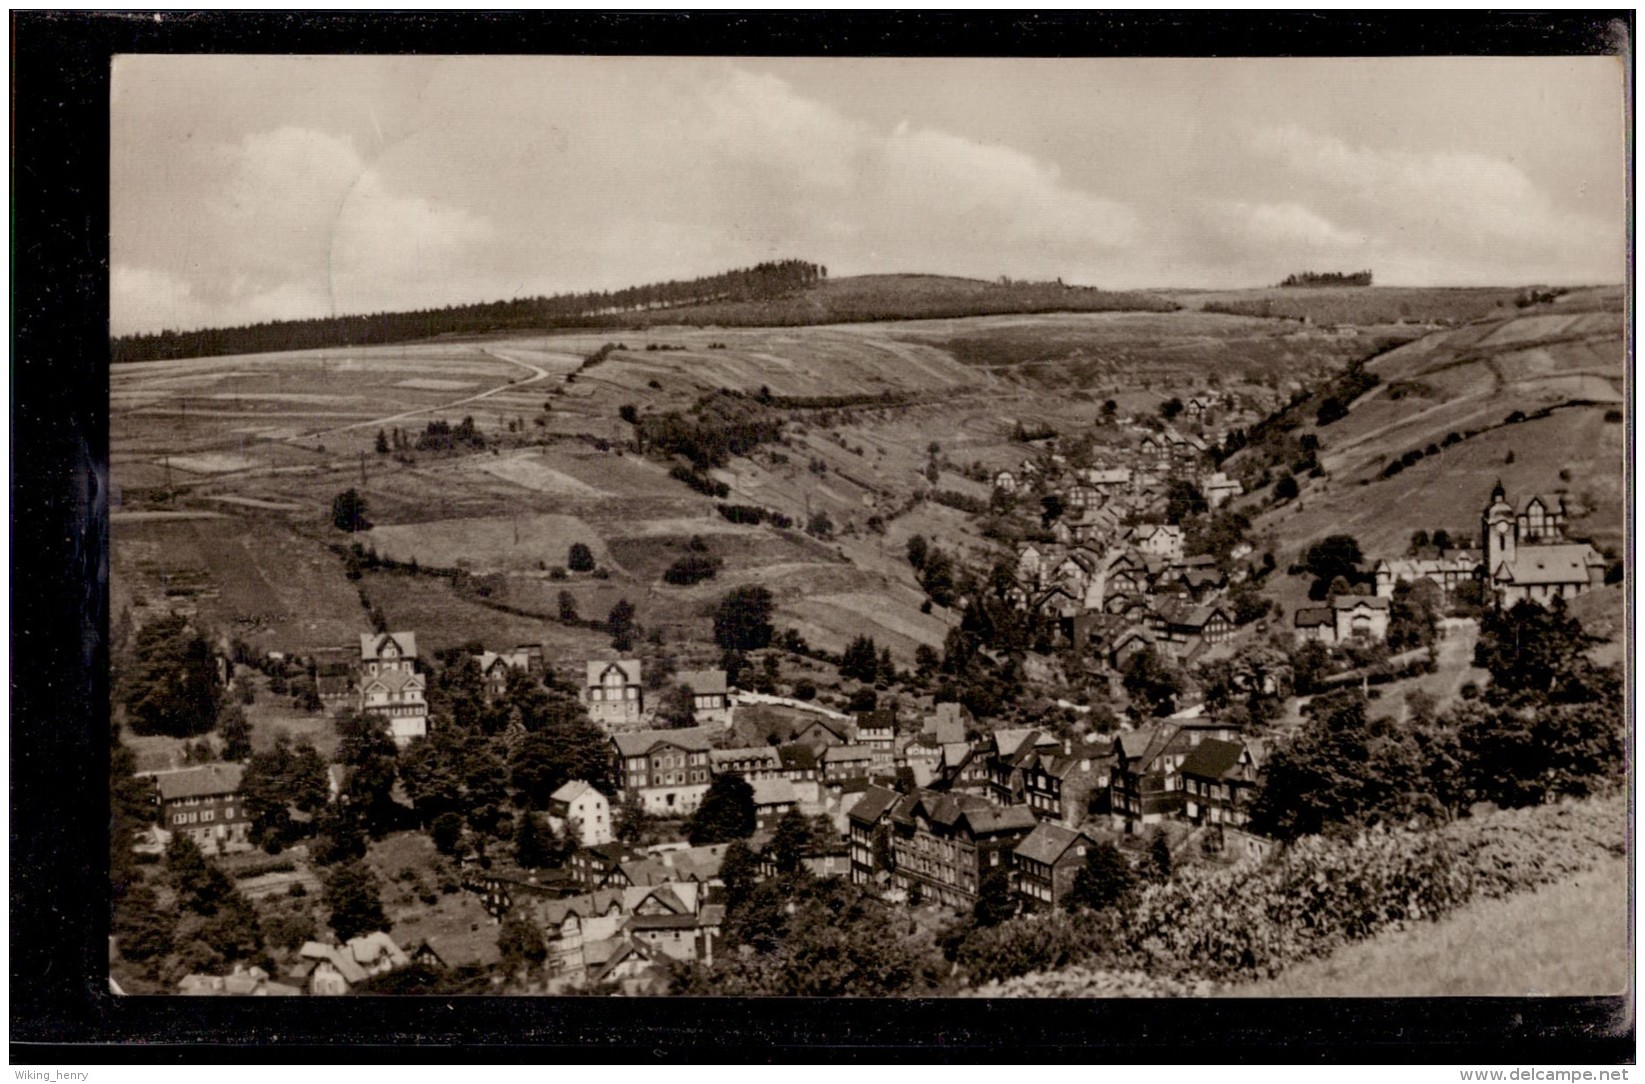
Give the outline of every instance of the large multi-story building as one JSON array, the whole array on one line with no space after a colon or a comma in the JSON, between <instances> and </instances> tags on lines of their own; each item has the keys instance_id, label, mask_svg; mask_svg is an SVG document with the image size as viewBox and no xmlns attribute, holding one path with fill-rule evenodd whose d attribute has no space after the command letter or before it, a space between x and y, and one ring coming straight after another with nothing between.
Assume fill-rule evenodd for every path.
<instances>
[{"instance_id":1,"label":"large multi-story building","mask_svg":"<svg viewBox=\"0 0 1645 1084\"><path fill-rule=\"evenodd\" d=\"M895 864L892 883L910 895L960 909L974 906L982 879L995 867L1010 866L1012 849L1035 828L1036 818L1024 807L1003 808L977 796L919 791L899 799L891 814L892 846Z\"/></svg>"},{"instance_id":2,"label":"large multi-story building","mask_svg":"<svg viewBox=\"0 0 1645 1084\"><path fill-rule=\"evenodd\" d=\"M1521 501L1517 509L1506 500L1504 488L1499 480L1482 515L1486 579L1505 607L1524 600L1545 604L1556 598L1571 598L1603 583L1606 560L1589 544L1566 541L1567 513L1563 497L1532 496Z\"/></svg>"},{"instance_id":3,"label":"large multi-story building","mask_svg":"<svg viewBox=\"0 0 1645 1084\"><path fill-rule=\"evenodd\" d=\"M416 672L417 647L414 633L406 632L360 634L359 710L376 714L388 720L391 735L396 744L402 747L427 734L428 711L423 677Z\"/></svg>"},{"instance_id":4,"label":"large multi-story building","mask_svg":"<svg viewBox=\"0 0 1645 1084\"><path fill-rule=\"evenodd\" d=\"M694 812L710 785L710 733L708 729L697 727L672 730L647 730L613 735L614 779L619 789L637 794L647 812L664 816L683 816Z\"/></svg>"},{"instance_id":5,"label":"large multi-story building","mask_svg":"<svg viewBox=\"0 0 1645 1084\"><path fill-rule=\"evenodd\" d=\"M243 767L232 763L217 763L199 767L156 773L153 777L160 800L160 826L164 831L185 835L194 840L203 852L212 853L246 847L251 824L244 811L239 792Z\"/></svg>"},{"instance_id":6,"label":"large multi-story building","mask_svg":"<svg viewBox=\"0 0 1645 1084\"><path fill-rule=\"evenodd\" d=\"M1138 825L1151 825L1183 812L1186 798L1184 782L1179 769L1193 749L1206 739L1235 740L1235 728L1204 719L1189 720L1164 720L1152 726L1121 733L1115 743L1115 754L1109 789L1110 814L1115 828L1129 833L1137 831Z\"/></svg>"}]
</instances>

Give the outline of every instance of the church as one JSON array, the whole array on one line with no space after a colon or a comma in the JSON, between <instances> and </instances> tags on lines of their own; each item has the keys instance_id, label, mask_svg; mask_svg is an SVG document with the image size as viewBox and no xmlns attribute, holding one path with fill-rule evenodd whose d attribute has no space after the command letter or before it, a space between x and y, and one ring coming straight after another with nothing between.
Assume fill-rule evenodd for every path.
<instances>
[{"instance_id":1,"label":"church","mask_svg":"<svg viewBox=\"0 0 1645 1084\"><path fill-rule=\"evenodd\" d=\"M1502 605L1508 608L1524 598L1545 605L1555 597L1571 598L1603 583L1605 560L1590 544L1568 542L1566 536L1566 511L1563 497L1534 495L1521 501L1517 509L1507 501L1504 488L1499 480L1482 515L1486 581L1495 590Z\"/></svg>"}]
</instances>

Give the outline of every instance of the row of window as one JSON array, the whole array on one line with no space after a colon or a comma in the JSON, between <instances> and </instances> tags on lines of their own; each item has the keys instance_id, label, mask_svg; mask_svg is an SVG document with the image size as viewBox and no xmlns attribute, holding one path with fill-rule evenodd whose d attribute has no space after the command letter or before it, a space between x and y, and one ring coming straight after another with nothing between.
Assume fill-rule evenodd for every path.
<instances>
[{"instance_id":1,"label":"row of window","mask_svg":"<svg viewBox=\"0 0 1645 1084\"><path fill-rule=\"evenodd\" d=\"M590 688L590 698L592 702L611 701L635 701L639 699L640 689L635 686L627 686L619 688L615 687L607 689L596 687Z\"/></svg>"},{"instance_id":2,"label":"row of window","mask_svg":"<svg viewBox=\"0 0 1645 1084\"><path fill-rule=\"evenodd\" d=\"M173 824L180 825L215 821L215 810L205 810L197 813L177 813L173 815ZM224 820L233 820L235 813L233 807L229 807L224 810Z\"/></svg>"}]
</instances>

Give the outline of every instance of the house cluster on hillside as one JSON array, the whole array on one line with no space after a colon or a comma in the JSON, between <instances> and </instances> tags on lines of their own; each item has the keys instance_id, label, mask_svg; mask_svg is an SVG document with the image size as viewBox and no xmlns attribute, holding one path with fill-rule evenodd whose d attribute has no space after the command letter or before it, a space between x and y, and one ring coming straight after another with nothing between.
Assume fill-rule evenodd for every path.
<instances>
[{"instance_id":1,"label":"house cluster on hillside","mask_svg":"<svg viewBox=\"0 0 1645 1084\"><path fill-rule=\"evenodd\" d=\"M1234 613L1225 601L1231 578L1211 556L1184 556L1184 534L1177 526L1145 524L1115 529L1098 539L1068 547L1027 542L1017 547L1015 599L1019 607L1055 621L1060 632L1080 652L1116 669L1134 652L1150 647L1179 660L1190 660L1211 645L1227 640L1235 630ZM1241 579L1249 572L1240 568L1233 578Z\"/></svg>"}]
</instances>

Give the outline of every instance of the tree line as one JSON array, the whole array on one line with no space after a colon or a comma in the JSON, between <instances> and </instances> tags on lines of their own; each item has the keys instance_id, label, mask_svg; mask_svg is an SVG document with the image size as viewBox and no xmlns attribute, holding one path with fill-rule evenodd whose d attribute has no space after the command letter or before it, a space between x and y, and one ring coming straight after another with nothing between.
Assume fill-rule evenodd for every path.
<instances>
[{"instance_id":1,"label":"tree line","mask_svg":"<svg viewBox=\"0 0 1645 1084\"><path fill-rule=\"evenodd\" d=\"M613 291L588 291L419 310L267 322L233 327L128 335L110 339L112 363L406 342L435 336L570 325L588 319L659 308L723 301L765 300L783 296L827 278L825 266L787 258L697 278L641 285Z\"/></svg>"}]
</instances>

